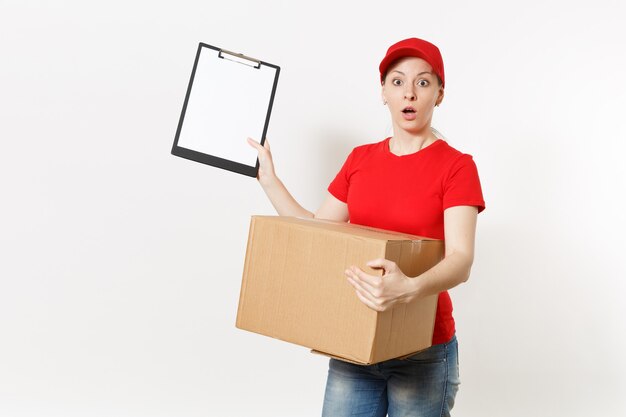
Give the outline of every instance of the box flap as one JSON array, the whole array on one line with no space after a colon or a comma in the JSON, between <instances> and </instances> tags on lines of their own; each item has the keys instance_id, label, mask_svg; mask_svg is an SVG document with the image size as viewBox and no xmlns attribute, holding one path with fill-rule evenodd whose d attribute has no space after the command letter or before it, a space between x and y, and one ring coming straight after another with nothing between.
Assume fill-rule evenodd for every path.
<instances>
[{"instance_id":1,"label":"box flap","mask_svg":"<svg viewBox=\"0 0 626 417\"><path fill-rule=\"evenodd\" d=\"M354 358L343 357L338 355L328 353L312 349L310 352L313 354L319 355L351 363L358 365L368 365L373 364L370 362L362 362Z\"/></svg>"},{"instance_id":2,"label":"box flap","mask_svg":"<svg viewBox=\"0 0 626 417\"><path fill-rule=\"evenodd\" d=\"M312 218L305 218L285 216L280 216L281 222L289 223L299 225L318 228L329 231L345 234L350 234L364 238L383 240L435 240L430 238L398 232L382 229L348 223L329 220ZM256 215L252 218L275 218L278 216L264 216Z\"/></svg>"}]
</instances>

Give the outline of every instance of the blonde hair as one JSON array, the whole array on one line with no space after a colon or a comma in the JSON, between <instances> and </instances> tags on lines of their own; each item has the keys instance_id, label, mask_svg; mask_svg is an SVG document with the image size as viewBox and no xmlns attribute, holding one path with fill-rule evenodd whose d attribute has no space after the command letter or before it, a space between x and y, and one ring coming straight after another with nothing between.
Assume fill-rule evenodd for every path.
<instances>
[{"instance_id":1,"label":"blonde hair","mask_svg":"<svg viewBox=\"0 0 626 417\"><path fill-rule=\"evenodd\" d=\"M439 139L443 139L446 140L447 138L439 131L435 128L431 126L431 130L435 136L436 137Z\"/></svg>"}]
</instances>

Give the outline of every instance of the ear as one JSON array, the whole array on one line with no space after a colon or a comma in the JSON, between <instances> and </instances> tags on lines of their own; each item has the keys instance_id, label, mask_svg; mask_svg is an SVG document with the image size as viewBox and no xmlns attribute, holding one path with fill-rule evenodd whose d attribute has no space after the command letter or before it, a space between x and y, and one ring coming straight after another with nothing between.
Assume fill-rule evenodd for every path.
<instances>
[{"instance_id":1,"label":"ear","mask_svg":"<svg viewBox=\"0 0 626 417\"><path fill-rule=\"evenodd\" d=\"M438 97L435 104L437 106L439 106L443 100L445 93L444 95L444 91L443 87L441 87L439 88Z\"/></svg>"},{"instance_id":2,"label":"ear","mask_svg":"<svg viewBox=\"0 0 626 417\"><path fill-rule=\"evenodd\" d=\"M384 105L385 103L386 105L387 101L385 95L385 91L384 84L382 84L381 89L381 99Z\"/></svg>"}]
</instances>

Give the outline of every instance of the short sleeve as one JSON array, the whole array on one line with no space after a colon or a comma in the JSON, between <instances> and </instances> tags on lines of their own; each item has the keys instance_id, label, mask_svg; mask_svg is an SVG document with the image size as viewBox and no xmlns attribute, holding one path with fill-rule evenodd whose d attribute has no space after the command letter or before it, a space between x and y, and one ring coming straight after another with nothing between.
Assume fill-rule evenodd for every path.
<instances>
[{"instance_id":1,"label":"short sleeve","mask_svg":"<svg viewBox=\"0 0 626 417\"><path fill-rule=\"evenodd\" d=\"M471 156L467 154L463 154L455 162L452 166L445 180L443 187L443 208L444 210L450 207L464 205L477 207L479 213L485 209L485 204L479 177L476 165Z\"/></svg>"},{"instance_id":2,"label":"short sleeve","mask_svg":"<svg viewBox=\"0 0 626 417\"><path fill-rule=\"evenodd\" d=\"M353 158L354 151L350 153L339 172L337 174L333 181L329 184L328 190L334 197L343 202L347 203L348 194L351 171L351 166Z\"/></svg>"}]
</instances>

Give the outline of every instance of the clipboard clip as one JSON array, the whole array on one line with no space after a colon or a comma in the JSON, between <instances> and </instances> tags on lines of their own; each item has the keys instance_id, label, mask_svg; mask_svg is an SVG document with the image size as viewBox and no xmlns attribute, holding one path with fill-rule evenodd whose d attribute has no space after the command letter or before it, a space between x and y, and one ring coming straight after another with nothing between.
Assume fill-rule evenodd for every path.
<instances>
[{"instance_id":1,"label":"clipboard clip","mask_svg":"<svg viewBox=\"0 0 626 417\"><path fill-rule=\"evenodd\" d=\"M222 49L221 48L217 57L228 60L256 68L256 69L260 69L261 61L244 55L240 53L236 53ZM229 55L229 57L222 55L224 54ZM251 64L252 61L255 65Z\"/></svg>"}]
</instances>

